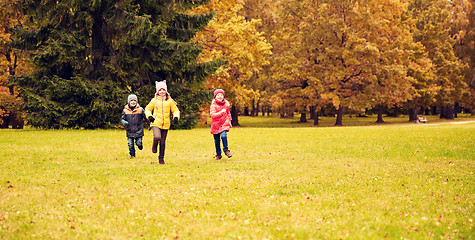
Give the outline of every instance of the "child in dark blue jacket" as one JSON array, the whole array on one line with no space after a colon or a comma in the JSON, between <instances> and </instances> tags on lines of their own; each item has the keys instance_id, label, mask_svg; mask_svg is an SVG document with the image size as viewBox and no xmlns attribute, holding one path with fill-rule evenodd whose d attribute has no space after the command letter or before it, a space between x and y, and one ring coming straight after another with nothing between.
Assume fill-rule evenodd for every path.
<instances>
[{"instance_id":1,"label":"child in dark blue jacket","mask_svg":"<svg viewBox=\"0 0 475 240\"><path fill-rule=\"evenodd\" d=\"M129 153L132 159L135 157L135 145L137 145L138 149L141 150L143 149L143 143L142 138L144 134L143 120L146 120L149 125L150 125L149 121L146 118L145 112L143 108L139 106L137 96L133 94L128 96L127 105L125 105L120 122L126 129L126 134L128 139L128 143Z\"/></svg>"}]
</instances>

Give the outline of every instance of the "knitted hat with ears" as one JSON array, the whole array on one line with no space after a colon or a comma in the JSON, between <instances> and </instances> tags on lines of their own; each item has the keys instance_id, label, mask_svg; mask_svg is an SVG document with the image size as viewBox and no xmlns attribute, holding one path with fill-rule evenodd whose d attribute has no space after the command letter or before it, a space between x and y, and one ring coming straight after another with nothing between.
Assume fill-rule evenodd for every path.
<instances>
[{"instance_id":1,"label":"knitted hat with ears","mask_svg":"<svg viewBox=\"0 0 475 240\"><path fill-rule=\"evenodd\" d=\"M156 92L157 94L159 90L162 89L164 89L168 94L166 80L165 80L160 82L156 81L155 84L156 82Z\"/></svg>"},{"instance_id":2,"label":"knitted hat with ears","mask_svg":"<svg viewBox=\"0 0 475 240\"><path fill-rule=\"evenodd\" d=\"M222 93L224 98L225 94L225 93L223 89L216 89L214 92L214 98L216 98L216 95L220 93Z\"/></svg>"}]
</instances>

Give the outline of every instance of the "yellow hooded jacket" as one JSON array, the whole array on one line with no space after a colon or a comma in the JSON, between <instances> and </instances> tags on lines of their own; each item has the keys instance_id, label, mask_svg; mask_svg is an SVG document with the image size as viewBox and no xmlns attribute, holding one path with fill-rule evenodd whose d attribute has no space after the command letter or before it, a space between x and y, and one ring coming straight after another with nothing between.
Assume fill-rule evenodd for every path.
<instances>
[{"instance_id":1,"label":"yellow hooded jacket","mask_svg":"<svg viewBox=\"0 0 475 240\"><path fill-rule=\"evenodd\" d=\"M173 113L173 118L177 117L179 120L180 116L180 112L174 100L170 97L168 97L168 100L164 99L157 95L149 103L145 108L145 113L147 118L152 116L156 119L150 126L155 126L161 129L165 129L166 130L170 128L170 113Z\"/></svg>"}]
</instances>

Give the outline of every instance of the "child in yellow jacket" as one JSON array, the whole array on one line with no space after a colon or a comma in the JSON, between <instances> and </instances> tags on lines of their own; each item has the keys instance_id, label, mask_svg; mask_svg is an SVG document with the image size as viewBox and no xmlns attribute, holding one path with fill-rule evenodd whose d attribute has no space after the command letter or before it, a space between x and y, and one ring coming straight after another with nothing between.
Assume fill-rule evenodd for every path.
<instances>
[{"instance_id":1,"label":"child in yellow jacket","mask_svg":"<svg viewBox=\"0 0 475 240\"><path fill-rule=\"evenodd\" d=\"M175 101L171 98L167 90L166 80L160 82L156 82L156 92L154 97L145 108L145 113L146 117L150 120L153 133L153 137L152 152L157 154L157 147L160 142L158 159L160 164L165 164L164 160L165 148L165 144L168 131L170 127L170 114L173 113L173 120L176 125L180 117L180 112L177 106Z\"/></svg>"}]
</instances>

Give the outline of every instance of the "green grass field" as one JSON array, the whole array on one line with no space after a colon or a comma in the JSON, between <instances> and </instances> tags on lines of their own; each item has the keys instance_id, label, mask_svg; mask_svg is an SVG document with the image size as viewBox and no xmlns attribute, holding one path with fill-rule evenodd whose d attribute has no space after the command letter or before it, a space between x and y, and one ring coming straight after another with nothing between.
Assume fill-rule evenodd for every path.
<instances>
[{"instance_id":1,"label":"green grass field","mask_svg":"<svg viewBox=\"0 0 475 240\"><path fill-rule=\"evenodd\" d=\"M166 165L154 164L158 157L150 151L152 132L147 132L144 138L145 150L137 152L137 158L129 159L125 130L0 130L0 239L282 239L474 239L475 197L475 123L431 125L425 124L404 124L355 127L295 127L294 123L278 123L276 119L256 118L242 118L243 127L232 129L228 136L233 159L212 160L214 153L213 140L208 128L170 131L167 140ZM256 128L262 120L275 122L275 128Z\"/></svg>"}]
</instances>

